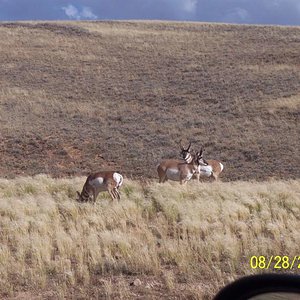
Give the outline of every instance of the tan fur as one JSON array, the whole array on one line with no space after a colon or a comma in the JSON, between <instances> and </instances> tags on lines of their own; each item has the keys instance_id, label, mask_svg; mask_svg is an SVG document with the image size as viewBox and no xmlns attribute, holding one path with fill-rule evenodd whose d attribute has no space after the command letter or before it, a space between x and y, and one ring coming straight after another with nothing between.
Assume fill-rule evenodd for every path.
<instances>
[{"instance_id":1,"label":"tan fur","mask_svg":"<svg viewBox=\"0 0 300 300\"><path fill-rule=\"evenodd\" d=\"M211 176L213 176L215 180L217 180L219 176L222 171L220 163L222 162L215 160L207 160L207 163L211 166L213 170L213 175Z\"/></svg>"}]
</instances>

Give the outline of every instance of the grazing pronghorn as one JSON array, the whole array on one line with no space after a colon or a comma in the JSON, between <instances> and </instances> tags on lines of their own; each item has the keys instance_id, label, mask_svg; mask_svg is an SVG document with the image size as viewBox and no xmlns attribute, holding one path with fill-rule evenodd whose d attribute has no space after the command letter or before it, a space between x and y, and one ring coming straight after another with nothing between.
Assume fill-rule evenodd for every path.
<instances>
[{"instance_id":1,"label":"grazing pronghorn","mask_svg":"<svg viewBox=\"0 0 300 300\"><path fill-rule=\"evenodd\" d=\"M172 159L168 159L164 160L158 165L157 170L159 178L159 183L162 183L169 179L175 181L180 181L180 185L188 181L192 178L193 174L198 173L200 165L206 165L201 157L195 155L188 163L182 160ZM186 149L182 148L182 151L189 151L190 146Z\"/></svg>"},{"instance_id":2,"label":"grazing pronghorn","mask_svg":"<svg viewBox=\"0 0 300 300\"><path fill-rule=\"evenodd\" d=\"M208 160L203 159L203 149L201 148L200 152L196 152L195 157L199 158L197 159L202 159L205 164L199 165L199 170L195 174L196 178L197 177L198 181L200 181L200 177L215 178L213 179L218 180L219 174L223 171L224 167L224 166L220 161L208 159ZM186 162L190 161L191 157L193 157L189 150L187 151L184 149L182 149L181 154L182 157Z\"/></svg>"},{"instance_id":3,"label":"grazing pronghorn","mask_svg":"<svg viewBox=\"0 0 300 300\"><path fill-rule=\"evenodd\" d=\"M93 173L88 176L81 193L77 192L78 196L79 196L78 200L84 202L91 200L95 202L96 199L99 193L107 190L113 200L116 199L120 200L120 195L118 190L123 182L123 176L115 171L103 171L101 172Z\"/></svg>"}]
</instances>

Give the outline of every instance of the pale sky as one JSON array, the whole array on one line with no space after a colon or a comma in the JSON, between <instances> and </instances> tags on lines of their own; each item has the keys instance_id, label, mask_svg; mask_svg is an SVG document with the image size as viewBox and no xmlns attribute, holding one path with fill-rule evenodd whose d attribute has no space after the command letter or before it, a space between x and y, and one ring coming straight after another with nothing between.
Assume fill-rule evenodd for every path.
<instances>
[{"instance_id":1,"label":"pale sky","mask_svg":"<svg viewBox=\"0 0 300 300\"><path fill-rule=\"evenodd\" d=\"M248 24L300 25L300 0L84 0L86 1L72 0L68 1L62 0L0 0L0 21L33 20L120 20L140 19L171 20L185 21L218 22Z\"/></svg>"}]
</instances>

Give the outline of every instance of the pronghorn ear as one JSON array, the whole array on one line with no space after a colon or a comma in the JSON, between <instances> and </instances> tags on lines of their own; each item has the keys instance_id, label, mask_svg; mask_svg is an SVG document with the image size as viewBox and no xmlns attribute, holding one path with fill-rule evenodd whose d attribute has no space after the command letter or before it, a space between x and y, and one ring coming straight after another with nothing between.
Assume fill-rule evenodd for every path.
<instances>
[{"instance_id":1,"label":"pronghorn ear","mask_svg":"<svg viewBox=\"0 0 300 300\"><path fill-rule=\"evenodd\" d=\"M189 146L188 146L187 150L188 152L191 146L191 142L189 142Z\"/></svg>"}]
</instances>

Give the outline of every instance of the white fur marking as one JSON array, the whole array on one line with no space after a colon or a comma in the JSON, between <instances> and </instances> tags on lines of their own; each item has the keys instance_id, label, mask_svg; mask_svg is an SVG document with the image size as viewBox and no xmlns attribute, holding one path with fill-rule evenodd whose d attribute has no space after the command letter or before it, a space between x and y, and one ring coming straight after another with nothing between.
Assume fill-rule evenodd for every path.
<instances>
[{"instance_id":1,"label":"white fur marking","mask_svg":"<svg viewBox=\"0 0 300 300\"><path fill-rule=\"evenodd\" d=\"M179 181L180 179L180 173L178 169L174 169L171 168L167 169L166 174L168 179L175 181Z\"/></svg>"},{"instance_id":2,"label":"white fur marking","mask_svg":"<svg viewBox=\"0 0 300 300\"><path fill-rule=\"evenodd\" d=\"M189 173L186 178L186 181L189 181L192 177L194 173L189 172Z\"/></svg>"},{"instance_id":3,"label":"white fur marking","mask_svg":"<svg viewBox=\"0 0 300 300\"><path fill-rule=\"evenodd\" d=\"M120 174L116 172L114 173L113 174L113 178L117 184L117 188L118 188L122 185L123 181L123 176Z\"/></svg>"},{"instance_id":4,"label":"white fur marking","mask_svg":"<svg viewBox=\"0 0 300 300\"><path fill-rule=\"evenodd\" d=\"M99 187L103 185L104 179L103 177L98 177L96 178L91 181L90 182L91 185L95 187Z\"/></svg>"},{"instance_id":5,"label":"white fur marking","mask_svg":"<svg viewBox=\"0 0 300 300\"><path fill-rule=\"evenodd\" d=\"M188 153L185 159L185 160L187 163L191 163L193 159L193 158L190 153Z\"/></svg>"},{"instance_id":6,"label":"white fur marking","mask_svg":"<svg viewBox=\"0 0 300 300\"><path fill-rule=\"evenodd\" d=\"M200 166L200 175L208 177L212 175L212 167L209 165L205 166Z\"/></svg>"},{"instance_id":7,"label":"white fur marking","mask_svg":"<svg viewBox=\"0 0 300 300\"><path fill-rule=\"evenodd\" d=\"M222 172L224 168L223 164L221 163L220 162L221 172Z\"/></svg>"}]
</instances>

